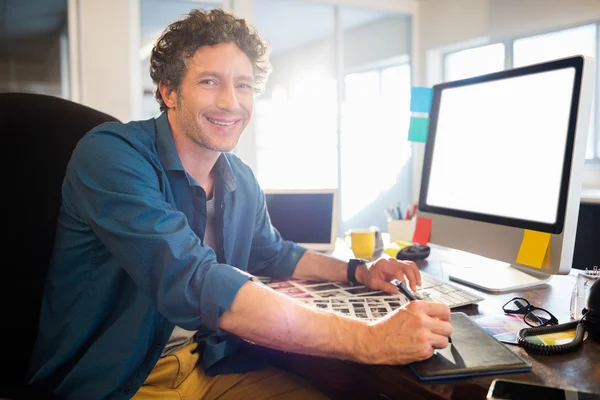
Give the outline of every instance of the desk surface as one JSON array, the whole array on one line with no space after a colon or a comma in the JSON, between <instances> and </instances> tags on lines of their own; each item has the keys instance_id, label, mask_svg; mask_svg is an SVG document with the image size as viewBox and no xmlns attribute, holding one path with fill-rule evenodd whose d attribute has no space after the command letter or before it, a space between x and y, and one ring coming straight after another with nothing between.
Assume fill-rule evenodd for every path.
<instances>
[{"instance_id":1,"label":"desk surface","mask_svg":"<svg viewBox=\"0 0 600 400\"><path fill-rule=\"evenodd\" d=\"M281 368L287 369L307 378L310 382L332 398L348 398L429 399L433 398L446 399L485 399L489 386L494 378L502 378L590 392L600 392L600 343L585 339L583 346L575 352L569 354L549 356L531 355L516 345L507 345L511 350L530 362L533 367L532 372L481 377L444 384L420 384L407 366L392 366L366 365L329 359L286 353L260 348L253 348ZM468 287L469 290L480 295L486 299L477 305L461 307L453 310L477 317L502 314L502 304L518 294L528 299L531 303L548 309L562 322L569 321L570 298L576 275L580 271L572 271L570 275L553 277L548 285L524 291L495 295L490 294ZM419 265L423 271L443 279L449 279L440 259L433 252L428 260Z\"/></svg>"}]
</instances>

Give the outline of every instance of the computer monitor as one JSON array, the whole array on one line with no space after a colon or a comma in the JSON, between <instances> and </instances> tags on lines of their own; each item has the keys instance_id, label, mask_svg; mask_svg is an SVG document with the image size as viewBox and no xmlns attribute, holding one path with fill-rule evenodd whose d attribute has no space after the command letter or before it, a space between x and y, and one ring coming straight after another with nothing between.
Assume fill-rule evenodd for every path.
<instances>
[{"instance_id":1,"label":"computer monitor","mask_svg":"<svg viewBox=\"0 0 600 400\"><path fill-rule=\"evenodd\" d=\"M448 265L450 279L491 292L505 292L545 284L553 274L568 274L571 268L578 215L587 137L589 127L595 75L595 61L589 57L575 56L434 86L429 130L425 150L419 205L420 214L432 220L430 243L447 248L456 249L484 257L461 257ZM540 268L518 264L516 260L526 230L550 233L549 253Z\"/></svg>"},{"instance_id":2,"label":"computer monitor","mask_svg":"<svg viewBox=\"0 0 600 400\"><path fill-rule=\"evenodd\" d=\"M309 249L324 252L329 252L334 250L338 234L337 229L338 210L337 203L338 189L333 189L305 190L264 190L266 199L267 208L272 224L279 232L283 239L295 242Z\"/></svg>"}]
</instances>

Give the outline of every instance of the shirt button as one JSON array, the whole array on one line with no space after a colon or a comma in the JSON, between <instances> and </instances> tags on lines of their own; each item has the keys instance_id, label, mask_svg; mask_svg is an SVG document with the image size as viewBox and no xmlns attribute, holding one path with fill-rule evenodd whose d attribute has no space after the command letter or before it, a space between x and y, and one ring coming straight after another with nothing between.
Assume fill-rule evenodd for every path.
<instances>
[{"instance_id":1,"label":"shirt button","mask_svg":"<svg viewBox=\"0 0 600 400\"><path fill-rule=\"evenodd\" d=\"M131 394L132 392L132 388L130 387L126 387L124 391L125 394Z\"/></svg>"},{"instance_id":2,"label":"shirt button","mask_svg":"<svg viewBox=\"0 0 600 400\"><path fill-rule=\"evenodd\" d=\"M162 346L164 344L163 340L159 339L157 340L156 341L156 345L158 346Z\"/></svg>"}]
</instances>

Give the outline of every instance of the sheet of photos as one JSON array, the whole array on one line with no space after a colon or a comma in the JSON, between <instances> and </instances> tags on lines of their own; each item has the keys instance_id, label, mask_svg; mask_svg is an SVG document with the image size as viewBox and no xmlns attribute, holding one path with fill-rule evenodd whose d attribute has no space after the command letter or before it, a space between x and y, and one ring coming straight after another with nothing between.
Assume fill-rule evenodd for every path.
<instances>
[{"instance_id":1,"label":"sheet of photos","mask_svg":"<svg viewBox=\"0 0 600 400\"><path fill-rule=\"evenodd\" d=\"M331 282L291 279L274 279L266 277L258 277L260 281L278 292L283 293L293 298L308 299L314 298L315 299L335 297L370 296L390 296L381 291L371 289L361 285L353 286L345 282Z\"/></svg>"},{"instance_id":2,"label":"sheet of photos","mask_svg":"<svg viewBox=\"0 0 600 400\"><path fill-rule=\"evenodd\" d=\"M363 285L353 286L345 282L330 282L290 279L279 280L266 277L259 277L260 281L271 288L281 293L317 308L324 309L353 317L370 320L377 319L384 316L388 313L408 302L403 294L393 295L380 291L371 289Z\"/></svg>"},{"instance_id":3,"label":"sheet of photos","mask_svg":"<svg viewBox=\"0 0 600 400\"><path fill-rule=\"evenodd\" d=\"M317 308L332 311L347 316L368 320L374 320L383 317L392 311L409 302L402 294L397 296L383 297L358 297L336 298L314 299L300 299L305 303L309 304Z\"/></svg>"}]
</instances>

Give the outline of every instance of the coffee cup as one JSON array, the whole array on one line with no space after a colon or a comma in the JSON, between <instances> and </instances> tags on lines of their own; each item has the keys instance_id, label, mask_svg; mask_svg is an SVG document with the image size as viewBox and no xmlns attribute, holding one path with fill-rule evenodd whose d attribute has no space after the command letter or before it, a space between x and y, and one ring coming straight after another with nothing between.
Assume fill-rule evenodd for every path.
<instances>
[{"instance_id":1,"label":"coffee cup","mask_svg":"<svg viewBox=\"0 0 600 400\"><path fill-rule=\"evenodd\" d=\"M344 239L349 248L351 249L355 257L365 259L371 259L373 256L376 250L381 250L380 248L381 235L379 230L376 226L367 228L349 229L344 235Z\"/></svg>"}]
</instances>

